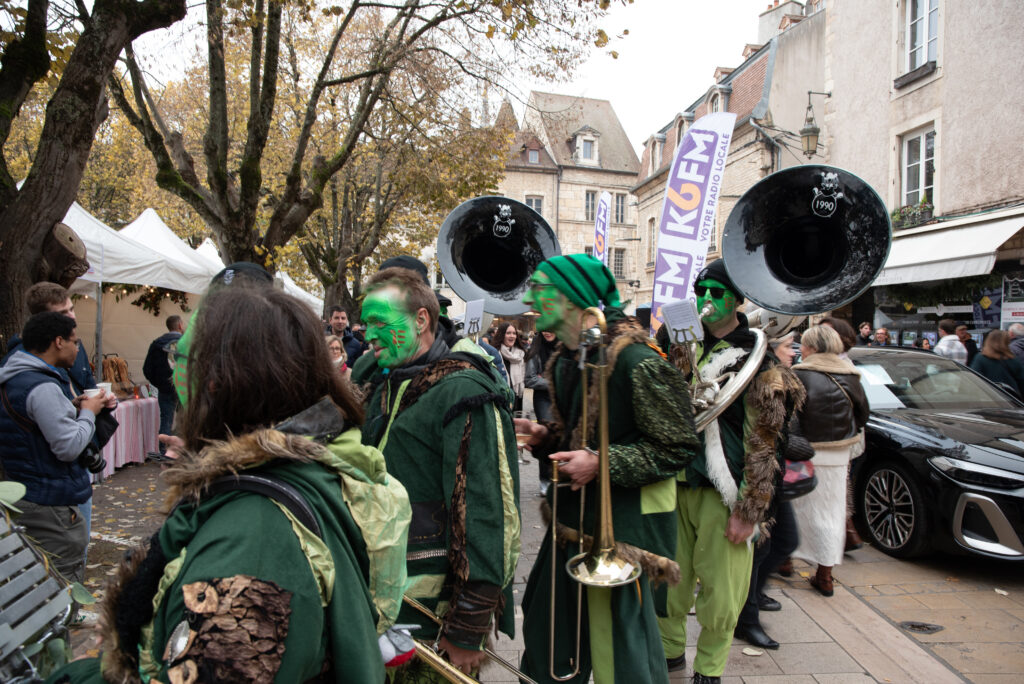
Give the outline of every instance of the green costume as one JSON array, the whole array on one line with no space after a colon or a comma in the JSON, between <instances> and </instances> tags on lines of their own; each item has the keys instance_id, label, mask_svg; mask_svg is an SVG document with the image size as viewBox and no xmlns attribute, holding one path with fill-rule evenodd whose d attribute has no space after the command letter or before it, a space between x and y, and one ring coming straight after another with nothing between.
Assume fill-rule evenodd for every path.
<instances>
[{"instance_id":1,"label":"green costume","mask_svg":"<svg viewBox=\"0 0 1024 684\"><path fill-rule=\"evenodd\" d=\"M271 430L260 430L205 448L198 456L186 455L164 474L179 503L154 538L123 564L103 603L103 658L75 661L54 678L67 674L72 682L193 681L252 681L303 682L320 675L336 681L381 682L386 674L377 638L396 619L405 581L404 556L410 511L404 487L386 473L381 453L361 444L359 431L345 426L336 405L327 398ZM290 484L313 511L321 536L301 524L290 509L261 494L235 490L205 496L206 488L219 477L238 471L257 473Z\"/></svg>"},{"instance_id":2,"label":"green costume","mask_svg":"<svg viewBox=\"0 0 1024 684\"><path fill-rule=\"evenodd\" d=\"M731 513L756 526L762 522L774 491L778 467L777 454L782 445L779 439L790 411L789 394L798 390L792 373L769 355L749 386L701 436L703 449L678 477L678 559L682 580L668 591L668 615L658 619L666 657L680 657L686 646L686 617L696 600L696 615L701 627L693 670L709 677L720 676L724 670L736 623L748 593L752 558L751 543L732 544L724 535ZM755 340L742 313L738 314L740 325L721 340L712 337L705 326L705 339L697 343L694 357L704 379L714 379L728 369L739 370ZM676 345L670 351L674 362L686 376L692 375ZM694 591L698 578L702 589L695 600ZM658 338L667 346L667 335Z\"/></svg>"},{"instance_id":3,"label":"green costume","mask_svg":"<svg viewBox=\"0 0 1024 684\"><path fill-rule=\"evenodd\" d=\"M685 380L650 345L646 332L634 317L627 318L616 308L605 310L609 328L608 362L611 369L608 386L611 490L614 532L621 553L645 570L636 582L615 589L587 589L584 594L580 675L571 681L586 682L592 669L596 681L666 682L668 676L656 623L656 601L651 585L678 581L678 569L674 561L676 489L674 477L693 456L698 447ZM521 668L538 682L549 682L549 605L556 601L555 673L568 674L575 647L577 585L563 569L567 560L579 552L578 536L580 493L563 487L559 491L558 529L559 544L553 549L549 530L534 565L523 600L525 647ZM557 451L582 448L579 420L583 404L577 354L560 346L549 362L546 373L553 401L554 418L546 442L533 448L539 459ZM584 532L592 534L598 495L596 479L585 486ZM597 429L597 382L589 384L588 413L591 427ZM557 569L555 595L551 596L550 571L552 561ZM592 432L588 444L597 444L596 432Z\"/></svg>"},{"instance_id":4,"label":"green costume","mask_svg":"<svg viewBox=\"0 0 1024 684\"><path fill-rule=\"evenodd\" d=\"M462 649L483 650L489 633L496 628L513 637L514 631L511 585L520 548L519 487L516 439L508 409L510 397L483 353L453 351L438 337L427 352L397 368L375 370L369 380L363 441L383 451L389 473L406 485L413 508L407 558L409 585L405 594L434 610L444 621L440 633ZM439 635L439 628L412 608L403 607L398 622L422 625L413 635L432 641Z\"/></svg>"}]
</instances>

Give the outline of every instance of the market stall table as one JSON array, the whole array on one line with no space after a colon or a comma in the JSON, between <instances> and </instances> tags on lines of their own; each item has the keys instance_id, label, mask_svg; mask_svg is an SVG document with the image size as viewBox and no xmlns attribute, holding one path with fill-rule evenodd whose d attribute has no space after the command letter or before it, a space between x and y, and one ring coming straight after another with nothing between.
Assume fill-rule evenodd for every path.
<instances>
[{"instance_id":1,"label":"market stall table","mask_svg":"<svg viewBox=\"0 0 1024 684\"><path fill-rule=\"evenodd\" d=\"M154 398L140 398L120 401L114 412L114 416L120 425L101 452L107 464L99 479L104 479L113 474L115 470L129 463L141 463L145 461L146 453L158 450L159 415L158 399Z\"/></svg>"}]
</instances>

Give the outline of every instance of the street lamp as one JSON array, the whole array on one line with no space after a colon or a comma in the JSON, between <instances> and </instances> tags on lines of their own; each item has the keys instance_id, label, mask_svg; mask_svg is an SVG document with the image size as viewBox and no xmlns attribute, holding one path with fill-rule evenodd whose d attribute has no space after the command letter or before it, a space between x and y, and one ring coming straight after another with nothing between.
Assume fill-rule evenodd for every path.
<instances>
[{"instance_id":1,"label":"street lamp","mask_svg":"<svg viewBox=\"0 0 1024 684\"><path fill-rule=\"evenodd\" d=\"M800 131L802 146L804 154L809 159L815 155L819 139L820 129L816 124L811 99L812 94L824 95L826 97L831 97L831 92L807 91L808 95L808 103L805 116L804 126Z\"/></svg>"}]
</instances>

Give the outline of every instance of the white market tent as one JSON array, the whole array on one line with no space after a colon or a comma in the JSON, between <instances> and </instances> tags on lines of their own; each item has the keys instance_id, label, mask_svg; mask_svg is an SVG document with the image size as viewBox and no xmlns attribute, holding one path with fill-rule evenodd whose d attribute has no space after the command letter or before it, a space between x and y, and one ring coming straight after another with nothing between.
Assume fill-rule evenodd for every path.
<instances>
[{"instance_id":1,"label":"white market tent","mask_svg":"<svg viewBox=\"0 0 1024 684\"><path fill-rule=\"evenodd\" d=\"M150 248L143 242L114 230L95 218L75 201L67 213L63 221L73 229L86 246L88 259L91 267L72 288L75 292L91 294L95 289L81 282L97 283L112 282L160 287L198 294L205 292L212 275L193 260Z\"/></svg>"}]
</instances>

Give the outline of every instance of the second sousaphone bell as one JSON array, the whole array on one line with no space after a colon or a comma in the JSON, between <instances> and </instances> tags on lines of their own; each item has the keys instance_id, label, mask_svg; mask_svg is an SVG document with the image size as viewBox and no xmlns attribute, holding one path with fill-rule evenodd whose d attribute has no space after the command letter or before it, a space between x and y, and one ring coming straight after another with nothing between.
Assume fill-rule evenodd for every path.
<instances>
[{"instance_id":1,"label":"second sousaphone bell","mask_svg":"<svg viewBox=\"0 0 1024 684\"><path fill-rule=\"evenodd\" d=\"M803 165L785 169L762 179L742 196L730 213L723 232L722 255L733 283L749 300L770 311L794 315L808 315L833 310L853 300L869 287L884 265L891 242L891 224L885 204L871 186L857 176L840 168L822 165Z\"/></svg>"}]
</instances>

